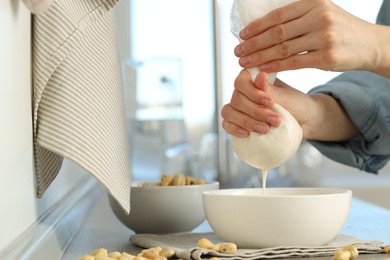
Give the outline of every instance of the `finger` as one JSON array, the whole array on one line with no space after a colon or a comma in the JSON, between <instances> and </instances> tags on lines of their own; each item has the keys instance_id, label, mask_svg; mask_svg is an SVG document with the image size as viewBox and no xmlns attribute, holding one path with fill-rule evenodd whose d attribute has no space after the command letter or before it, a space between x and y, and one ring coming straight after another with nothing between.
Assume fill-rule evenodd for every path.
<instances>
[{"instance_id":1,"label":"finger","mask_svg":"<svg viewBox=\"0 0 390 260\"><path fill-rule=\"evenodd\" d=\"M254 37L250 38L236 46L234 50L234 54L239 57L247 56L258 51L269 48L275 45L291 40L309 33L312 29L313 25L312 24L313 19L309 17L304 19L298 19L282 24L277 25Z\"/></svg>"},{"instance_id":2,"label":"finger","mask_svg":"<svg viewBox=\"0 0 390 260\"><path fill-rule=\"evenodd\" d=\"M268 89L267 74L260 74L256 77L259 77L258 81L256 81L257 86L254 86L254 83L253 83L249 73L247 70L243 70L240 74L236 79L234 84L236 92L239 92L248 99L253 102L259 105L262 105L266 107L270 107L274 104L272 97L268 94L264 92ZM240 97L243 98L245 97Z\"/></svg>"},{"instance_id":3,"label":"finger","mask_svg":"<svg viewBox=\"0 0 390 260\"><path fill-rule=\"evenodd\" d=\"M248 137L250 132L243 128L242 128L235 124L225 120L222 121L222 126L225 131L234 136L239 137Z\"/></svg>"},{"instance_id":4,"label":"finger","mask_svg":"<svg viewBox=\"0 0 390 260\"><path fill-rule=\"evenodd\" d=\"M297 1L291 4L278 8L277 8L265 15L265 16L254 21L240 31L240 38L244 40L248 39L265 31L272 27L276 26L276 25L285 23L303 16L308 12L309 12L312 7L311 3L316 1Z\"/></svg>"},{"instance_id":5,"label":"finger","mask_svg":"<svg viewBox=\"0 0 390 260\"><path fill-rule=\"evenodd\" d=\"M237 136L246 136L251 132L257 132L263 134L269 133L269 125L264 122L260 122L255 120L251 117L246 114L236 110L229 104L227 104L221 109L221 114L224 119L223 128L230 133Z\"/></svg>"},{"instance_id":6,"label":"finger","mask_svg":"<svg viewBox=\"0 0 390 260\"><path fill-rule=\"evenodd\" d=\"M255 87L264 92L264 93L268 92L270 87L268 81L268 74L264 72L260 71L260 72L256 77L254 83ZM273 105L273 100L271 105L270 103L270 105L266 107L269 107Z\"/></svg>"},{"instance_id":7,"label":"finger","mask_svg":"<svg viewBox=\"0 0 390 260\"><path fill-rule=\"evenodd\" d=\"M283 71L300 69L307 68L315 68L323 70L336 71L342 71L343 69L335 65L331 66L331 65L325 62L318 62L324 59L324 55L318 51L314 51L310 52L304 54L291 56L291 57L281 60L277 60L264 64L260 66L261 70L267 72L278 72Z\"/></svg>"},{"instance_id":8,"label":"finger","mask_svg":"<svg viewBox=\"0 0 390 260\"><path fill-rule=\"evenodd\" d=\"M251 67L265 64L274 61L286 59L292 56L295 56L302 53L315 51L323 47L323 42L320 41L321 37L318 36L317 33L310 33L300 37L291 40L280 43L262 51L259 51L248 56L243 57L239 59L239 64L244 67ZM264 68L265 67L259 67Z\"/></svg>"},{"instance_id":9,"label":"finger","mask_svg":"<svg viewBox=\"0 0 390 260\"><path fill-rule=\"evenodd\" d=\"M272 126L279 126L281 120L279 114L271 109L257 104L248 99L245 95L235 90L232 96L231 102L230 104L231 108L245 115L246 122L247 121L246 117L250 117L252 119L251 123L253 123L253 120L260 122L266 123ZM243 124L239 124L242 121L239 119L235 122L240 125L245 125L245 121ZM253 125L252 127L246 129L253 129Z\"/></svg>"}]
</instances>

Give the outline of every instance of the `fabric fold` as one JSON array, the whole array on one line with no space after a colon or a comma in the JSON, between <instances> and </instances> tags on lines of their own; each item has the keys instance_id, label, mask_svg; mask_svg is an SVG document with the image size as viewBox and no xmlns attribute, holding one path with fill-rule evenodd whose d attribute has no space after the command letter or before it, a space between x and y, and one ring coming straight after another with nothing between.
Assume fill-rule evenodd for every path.
<instances>
[{"instance_id":1,"label":"fabric fold","mask_svg":"<svg viewBox=\"0 0 390 260\"><path fill-rule=\"evenodd\" d=\"M359 254L374 254L383 253L383 241L366 241L347 235L338 235L326 245L317 247L287 246L282 246L269 248L253 249L237 249L236 254L224 254L211 250L204 249L197 247L197 241L202 238L206 238L215 243L225 242L212 232L207 233L190 233L168 234L161 235L151 234L135 234L130 237L131 244L144 248L156 247L156 246L173 248L176 252L176 256L181 259L192 260L197 260L214 257L221 259L249 260L260 259L269 259L299 257L320 257L333 256L336 250L340 249L349 245L354 244L358 248Z\"/></svg>"},{"instance_id":2,"label":"fabric fold","mask_svg":"<svg viewBox=\"0 0 390 260\"><path fill-rule=\"evenodd\" d=\"M131 176L129 166L128 143L126 139L123 92L121 77L121 71L116 39L114 18L112 12L117 0L93 0L87 1L65 0L56 0L46 12L34 16L33 25L33 108L35 163L37 186L37 196L41 197L59 172L64 157L72 160L87 171L105 186L127 213L130 209L130 188Z\"/></svg>"}]
</instances>

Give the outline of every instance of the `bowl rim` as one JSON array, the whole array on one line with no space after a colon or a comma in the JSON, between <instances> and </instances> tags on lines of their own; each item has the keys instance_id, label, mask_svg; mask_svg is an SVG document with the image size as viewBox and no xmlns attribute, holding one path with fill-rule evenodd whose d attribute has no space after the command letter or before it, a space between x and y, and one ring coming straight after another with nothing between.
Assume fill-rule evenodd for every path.
<instances>
[{"instance_id":1,"label":"bowl rim","mask_svg":"<svg viewBox=\"0 0 390 260\"><path fill-rule=\"evenodd\" d=\"M153 185L149 186L142 186L143 183L147 182L153 184L155 184L161 182L160 180L158 181L154 180L148 181L144 180L146 181L138 180L140 181L132 181L131 184L131 189L153 190L157 190L176 189L197 189L203 187L212 187L216 186L219 187L219 182L217 181L207 181L206 180L204 184L182 185L162 186Z\"/></svg>"},{"instance_id":2,"label":"bowl rim","mask_svg":"<svg viewBox=\"0 0 390 260\"><path fill-rule=\"evenodd\" d=\"M265 193L263 194L263 188L242 188L224 189L212 190L203 192L203 197L212 196L226 197L255 198L292 198L299 198L326 197L344 195L348 195L352 196L352 190L346 188L330 187L270 187L265 189ZM299 190L308 192L313 192L307 194L272 194L266 192L268 191L297 191ZM257 193L245 194L243 193L249 191L254 191ZM318 193L313 193L315 190Z\"/></svg>"}]
</instances>

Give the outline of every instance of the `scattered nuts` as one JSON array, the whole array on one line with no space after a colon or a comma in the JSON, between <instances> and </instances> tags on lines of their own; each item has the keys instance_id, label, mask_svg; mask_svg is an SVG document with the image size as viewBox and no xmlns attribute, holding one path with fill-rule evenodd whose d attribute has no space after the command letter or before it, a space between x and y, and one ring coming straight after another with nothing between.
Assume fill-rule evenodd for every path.
<instances>
[{"instance_id":1,"label":"scattered nuts","mask_svg":"<svg viewBox=\"0 0 390 260\"><path fill-rule=\"evenodd\" d=\"M120 253L116 251L110 252L103 248L100 248L87 255L80 257L76 260L164 260L173 259L176 255L175 251L171 248L152 247L147 249L142 250L138 255L132 255L125 252ZM221 243L215 244L206 238L198 239L198 247L216 251L222 253L229 254L233 254L237 251L237 246L233 243ZM219 260L219 257L211 257L210 260Z\"/></svg>"},{"instance_id":2,"label":"scattered nuts","mask_svg":"<svg viewBox=\"0 0 390 260\"><path fill-rule=\"evenodd\" d=\"M232 243L221 243L215 244L206 238L202 238L198 240L198 247L202 248L216 251L220 253L231 254L237 253L236 252L237 248L236 244Z\"/></svg>"},{"instance_id":3,"label":"scattered nuts","mask_svg":"<svg viewBox=\"0 0 390 260\"><path fill-rule=\"evenodd\" d=\"M186 176L181 173L177 173L173 177L168 175L163 174L161 177L161 181L158 183L153 183L144 182L141 187L160 186L174 186L195 185L199 185L207 183L204 179L200 178L194 178L190 176Z\"/></svg>"}]
</instances>

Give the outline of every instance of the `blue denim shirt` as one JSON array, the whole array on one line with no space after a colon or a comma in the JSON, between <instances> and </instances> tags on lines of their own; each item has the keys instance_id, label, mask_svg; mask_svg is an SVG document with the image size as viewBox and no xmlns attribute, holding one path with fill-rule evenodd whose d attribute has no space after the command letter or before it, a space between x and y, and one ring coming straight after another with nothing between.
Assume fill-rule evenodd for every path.
<instances>
[{"instance_id":1,"label":"blue denim shirt","mask_svg":"<svg viewBox=\"0 0 390 260\"><path fill-rule=\"evenodd\" d=\"M342 74L325 84L312 89L308 93L324 93L332 96L339 101L361 133L347 142L330 142L310 141L319 151L329 158L340 163L354 167L367 172L376 173L387 164L390 158L390 79L378 75L370 72L362 71L349 71ZM378 24L390 25L390 1L383 1L377 20Z\"/></svg>"}]
</instances>

